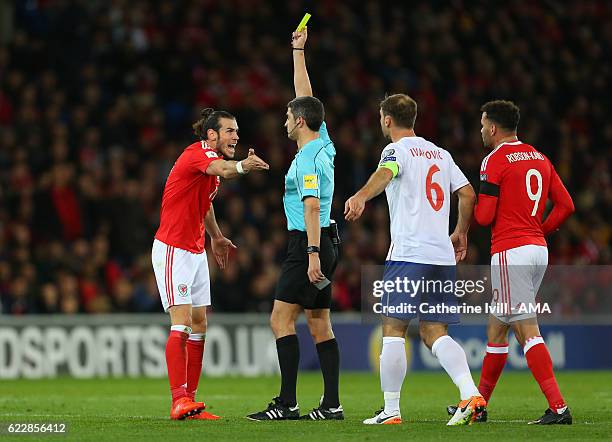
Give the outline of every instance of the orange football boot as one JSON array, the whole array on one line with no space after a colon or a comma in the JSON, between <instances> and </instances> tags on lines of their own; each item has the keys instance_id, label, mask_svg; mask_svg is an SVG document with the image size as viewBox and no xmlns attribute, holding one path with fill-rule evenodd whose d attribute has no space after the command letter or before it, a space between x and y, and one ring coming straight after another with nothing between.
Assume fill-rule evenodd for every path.
<instances>
[{"instance_id":1,"label":"orange football boot","mask_svg":"<svg viewBox=\"0 0 612 442\"><path fill-rule=\"evenodd\" d=\"M471 423L475 422L479 414L483 412L486 412L487 403L485 399L481 396L475 396L474 398L473 396L472 406L474 410L474 411L471 417Z\"/></svg>"},{"instance_id":2,"label":"orange football boot","mask_svg":"<svg viewBox=\"0 0 612 442\"><path fill-rule=\"evenodd\" d=\"M221 419L221 417L205 411L201 411L200 413L189 416L187 419L194 420L217 420Z\"/></svg>"},{"instance_id":3,"label":"orange football boot","mask_svg":"<svg viewBox=\"0 0 612 442\"><path fill-rule=\"evenodd\" d=\"M487 403L482 396L473 396L468 399L460 401L456 409L454 414L447 424L448 426L465 425L470 425L476 420L478 415L486 410Z\"/></svg>"},{"instance_id":4,"label":"orange football boot","mask_svg":"<svg viewBox=\"0 0 612 442\"><path fill-rule=\"evenodd\" d=\"M188 397L183 397L178 399L172 404L170 414L170 418L173 420L182 420L190 416L198 413L204 410L205 406L203 402L195 402Z\"/></svg>"}]
</instances>

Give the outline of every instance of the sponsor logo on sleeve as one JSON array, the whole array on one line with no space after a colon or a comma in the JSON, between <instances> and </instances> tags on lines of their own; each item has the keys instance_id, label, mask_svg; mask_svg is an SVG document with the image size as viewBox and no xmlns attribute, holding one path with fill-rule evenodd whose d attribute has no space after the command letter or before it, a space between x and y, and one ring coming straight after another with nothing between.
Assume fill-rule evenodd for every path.
<instances>
[{"instance_id":1,"label":"sponsor logo on sleeve","mask_svg":"<svg viewBox=\"0 0 612 442\"><path fill-rule=\"evenodd\" d=\"M394 156L387 156L382 159L380 163L382 164L386 162L393 162L397 161L396 157Z\"/></svg>"},{"instance_id":2,"label":"sponsor logo on sleeve","mask_svg":"<svg viewBox=\"0 0 612 442\"><path fill-rule=\"evenodd\" d=\"M485 173L481 173L480 176L480 180L483 181L487 181L488 177L489 176Z\"/></svg>"},{"instance_id":3,"label":"sponsor logo on sleeve","mask_svg":"<svg viewBox=\"0 0 612 442\"><path fill-rule=\"evenodd\" d=\"M218 156L216 152L212 151L205 151L206 156L210 158L218 158Z\"/></svg>"},{"instance_id":4,"label":"sponsor logo on sleeve","mask_svg":"<svg viewBox=\"0 0 612 442\"><path fill-rule=\"evenodd\" d=\"M303 178L303 187L306 189L318 189L318 182L317 175L304 175Z\"/></svg>"},{"instance_id":5,"label":"sponsor logo on sleeve","mask_svg":"<svg viewBox=\"0 0 612 442\"><path fill-rule=\"evenodd\" d=\"M392 156L395 152L395 150L393 149L388 149L384 150L381 156L384 157Z\"/></svg>"}]
</instances>

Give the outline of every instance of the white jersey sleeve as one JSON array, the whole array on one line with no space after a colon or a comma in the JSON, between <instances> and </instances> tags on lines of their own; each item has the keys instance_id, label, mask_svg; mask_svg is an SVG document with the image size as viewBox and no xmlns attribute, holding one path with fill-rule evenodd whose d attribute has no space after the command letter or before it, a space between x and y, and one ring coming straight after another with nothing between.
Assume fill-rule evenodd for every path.
<instances>
[{"instance_id":1,"label":"white jersey sleeve","mask_svg":"<svg viewBox=\"0 0 612 442\"><path fill-rule=\"evenodd\" d=\"M450 178L451 192L455 193L454 192L464 186L469 184L469 180L465 176L461 170L456 164L452 158L450 158Z\"/></svg>"},{"instance_id":2,"label":"white jersey sleeve","mask_svg":"<svg viewBox=\"0 0 612 442\"><path fill-rule=\"evenodd\" d=\"M401 151L395 143L390 143L382 151L379 163L379 167L385 167L389 169L393 172L393 179L400 177L405 166L405 160L404 156Z\"/></svg>"}]
</instances>

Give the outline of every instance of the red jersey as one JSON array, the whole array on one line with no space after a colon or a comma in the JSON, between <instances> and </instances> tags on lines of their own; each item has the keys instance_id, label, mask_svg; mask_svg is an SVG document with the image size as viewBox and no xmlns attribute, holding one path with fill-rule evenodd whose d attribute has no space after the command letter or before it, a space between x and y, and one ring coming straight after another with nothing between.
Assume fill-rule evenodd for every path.
<instances>
[{"instance_id":1,"label":"red jersey","mask_svg":"<svg viewBox=\"0 0 612 442\"><path fill-rule=\"evenodd\" d=\"M206 171L211 162L223 158L212 149L208 148L202 140L187 147L176 161L167 179L162 199L160 219L160 225L154 238L164 243L194 253L202 253L204 249L204 238L205 230L204 219L218 190L221 179L217 176L207 175Z\"/></svg>"},{"instance_id":2,"label":"red jersey","mask_svg":"<svg viewBox=\"0 0 612 442\"><path fill-rule=\"evenodd\" d=\"M475 218L481 225L487 225L492 222L491 254L529 244L547 246L544 235L556 229L573 211L573 202L550 161L532 146L518 141L501 143L482 162L480 174L481 185L478 203L475 212ZM546 201L550 196L555 206L543 224L542 220Z\"/></svg>"}]
</instances>

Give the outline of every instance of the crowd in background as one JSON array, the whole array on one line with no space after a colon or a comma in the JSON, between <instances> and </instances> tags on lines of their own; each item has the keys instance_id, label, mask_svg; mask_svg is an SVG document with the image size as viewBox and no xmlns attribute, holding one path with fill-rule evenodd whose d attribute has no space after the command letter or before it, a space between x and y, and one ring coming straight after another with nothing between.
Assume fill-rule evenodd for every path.
<instances>
[{"instance_id":1,"label":"crowd in background","mask_svg":"<svg viewBox=\"0 0 612 442\"><path fill-rule=\"evenodd\" d=\"M280 4L263 0L111 0L36 0L12 3L0 0L0 217L0 296L2 313L153 312L162 311L149 257L165 180L177 156L195 139L190 126L204 106L225 109L236 115L240 130L239 159L251 147L270 164L270 171L223 182L213 205L222 230L238 247L224 272L210 259L214 311L269 311L287 239L282 203L284 175L297 149L283 128L287 103L293 96L290 33L305 11L305 2L293 0ZM373 170L386 143L380 134L378 104L386 93L406 92L419 104L416 133L449 150L477 190L479 165L486 153L480 137L480 105L493 98L513 99L521 108L520 139L537 147L551 159L574 199L577 211L549 240L551 264L611 264L611 207L610 158L612 138L609 55L612 51L612 7L606 1L522 1L385 2L321 1L312 12L306 56L315 95L325 103L327 124L336 148L336 188L331 217L339 221L344 243L333 289L335 310L360 309L360 267L384 262L389 242L387 205L383 195L369 204L359 223L343 223L344 201L362 185ZM556 313L568 316L601 311L601 293L588 297L578 287L554 298ZM473 225L467 263L488 264L490 230Z\"/></svg>"}]
</instances>

